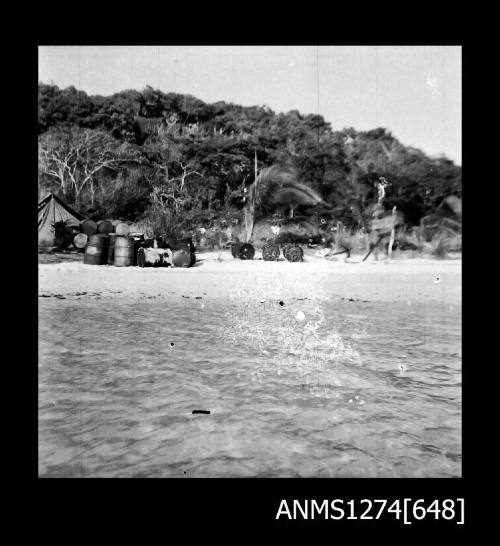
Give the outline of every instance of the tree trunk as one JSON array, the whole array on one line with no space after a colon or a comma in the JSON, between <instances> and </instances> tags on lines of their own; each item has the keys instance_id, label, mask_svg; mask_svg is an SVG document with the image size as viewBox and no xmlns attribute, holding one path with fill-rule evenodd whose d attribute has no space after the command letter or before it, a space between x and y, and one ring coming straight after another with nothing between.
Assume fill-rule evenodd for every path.
<instances>
[{"instance_id":1,"label":"tree trunk","mask_svg":"<svg viewBox=\"0 0 500 546\"><path fill-rule=\"evenodd\" d=\"M80 196L82 188L77 188L76 184L74 187L74 200L75 204L80 204Z\"/></svg>"},{"instance_id":2,"label":"tree trunk","mask_svg":"<svg viewBox=\"0 0 500 546\"><path fill-rule=\"evenodd\" d=\"M245 242L248 243L252 237L254 220L254 212L253 207L249 208L250 207L246 207L244 210L245 236Z\"/></svg>"}]
</instances>

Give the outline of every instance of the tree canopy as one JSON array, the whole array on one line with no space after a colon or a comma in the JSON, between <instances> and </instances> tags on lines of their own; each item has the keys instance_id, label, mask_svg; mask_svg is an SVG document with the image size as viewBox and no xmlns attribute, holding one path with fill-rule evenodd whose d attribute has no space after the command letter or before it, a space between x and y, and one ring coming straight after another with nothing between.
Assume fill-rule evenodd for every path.
<instances>
[{"instance_id":1,"label":"tree canopy","mask_svg":"<svg viewBox=\"0 0 500 546\"><path fill-rule=\"evenodd\" d=\"M39 194L54 191L86 215L98 217L114 217L133 221L145 217L154 210L175 215L181 226L189 228L202 221L238 216L247 186L254 181L254 154L257 154L259 169L278 164L293 169L301 183L307 185L331 206L329 213L332 219L352 224L366 213L376 200L376 181L382 176L390 183L385 202L388 209L396 205L409 225L417 225L422 217L434 213L448 196L461 197L461 168L445 157L430 157L420 150L402 144L385 128L376 128L370 131L358 131L353 128L335 130L322 116L297 112L275 113L266 105L249 107L223 102L209 104L189 95L166 93L148 86L144 91L125 90L110 96L91 96L72 87L64 89L40 83L38 91L39 171Z\"/></svg>"}]
</instances>

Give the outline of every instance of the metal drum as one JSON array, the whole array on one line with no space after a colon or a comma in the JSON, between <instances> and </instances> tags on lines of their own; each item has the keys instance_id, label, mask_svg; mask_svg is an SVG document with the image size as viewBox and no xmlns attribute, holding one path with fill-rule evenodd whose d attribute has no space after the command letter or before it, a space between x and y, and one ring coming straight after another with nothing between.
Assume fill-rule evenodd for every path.
<instances>
[{"instance_id":1,"label":"metal drum","mask_svg":"<svg viewBox=\"0 0 500 546\"><path fill-rule=\"evenodd\" d=\"M100 233L108 235L108 234L113 233L115 228L114 227L111 221L107 220L102 220L97 223L97 232Z\"/></svg>"},{"instance_id":2,"label":"metal drum","mask_svg":"<svg viewBox=\"0 0 500 546\"><path fill-rule=\"evenodd\" d=\"M73 243L73 238L78 232L78 228L73 226L66 226L62 229L59 228L55 230L55 244L57 248L61 250L66 249Z\"/></svg>"},{"instance_id":3,"label":"metal drum","mask_svg":"<svg viewBox=\"0 0 500 546\"><path fill-rule=\"evenodd\" d=\"M102 265L107 263L109 241L109 237L107 235L99 234L94 234L89 237L84 256L84 263L91 265Z\"/></svg>"},{"instance_id":4,"label":"metal drum","mask_svg":"<svg viewBox=\"0 0 500 546\"><path fill-rule=\"evenodd\" d=\"M97 225L93 220L88 219L84 220L80 223L80 230L84 233L88 235L92 235L96 233L97 231Z\"/></svg>"},{"instance_id":5,"label":"metal drum","mask_svg":"<svg viewBox=\"0 0 500 546\"><path fill-rule=\"evenodd\" d=\"M177 239L176 244L175 246L176 250L186 250L189 252L194 253L195 249L195 247L193 243L192 237L184 237L186 238L181 238Z\"/></svg>"},{"instance_id":6,"label":"metal drum","mask_svg":"<svg viewBox=\"0 0 500 546\"><path fill-rule=\"evenodd\" d=\"M78 249L83 249L87 246L88 240L88 235L84 233L77 233L73 238L73 246Z\"/></svg>"},{"instance_id":7,"label":"metal drum","mask_svg":"<svg viewBox=\"0 0 500 546\"><path fill-rule=\"evenodd\" d=\"M126 236L130 234L130 227L127 223L123 222L118 222L114 227L115 233L116 233L120 235Z\"/></svg>"},{"instance_id":8,"label":"metal drum","mask_svg":"<svg viewBox=\"0 0 500 546\"><path fill-rule=\"evenodd\" d=\"M113 264L114 260L114 251L116 239L116 234L112 232L109 236L108 258L108 264Z\"/></svg>"},{"instance_id":9,"label":"metal drum","mask_svg":"<svg viewBox=\"0 0 500 546\"><path fill-rule=\"evenodd\" d=\"M181 249L177 250L173 253L172 259L172 263L174 267L190 267L195 264L195 260L194 253L190 253L187 249Z\"/></svg>"},{"instance_id":10,"label":"metal drum","mask_svg":"<svg viewBox=\"0 0 500 546\"><path fill-rule=\"evenodd\" d=\"M134 239L125 236L115 237L114 252L114 266L125 267L132 266L134 263L135 247L135 243Z\"/></svg>"}]
</instances>

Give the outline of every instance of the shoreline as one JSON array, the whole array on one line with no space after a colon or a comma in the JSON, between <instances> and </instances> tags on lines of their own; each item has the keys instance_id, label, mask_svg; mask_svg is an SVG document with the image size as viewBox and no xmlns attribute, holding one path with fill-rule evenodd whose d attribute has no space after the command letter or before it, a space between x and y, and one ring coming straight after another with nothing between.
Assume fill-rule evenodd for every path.
<instances>
[{"instance_id":1,"label":"shoreline","mask_svg":"<svg viewBox=\"0 0 500 546\"><path fill-rule=\"evenodd\" d=\"M266 262L262 260L251 260L245 261L234 259L228 251L198 253L197 264L191 268L124 268L107 265L97 266L83 264L81 260L76 260L39 264L38 289L39 297L89 297L93 295L106 296L151 296L167 298L177 298L181 297L211 299L290 299L329 300L339 298L353 301L422 302L432 301L457 304L461 304L461 260L443 260L428 258L400 258L376 261L372 259L362 263L361 257L343 258L332 260L306 254L303 263L279 262Z\"/></svg>"}]
</instances>

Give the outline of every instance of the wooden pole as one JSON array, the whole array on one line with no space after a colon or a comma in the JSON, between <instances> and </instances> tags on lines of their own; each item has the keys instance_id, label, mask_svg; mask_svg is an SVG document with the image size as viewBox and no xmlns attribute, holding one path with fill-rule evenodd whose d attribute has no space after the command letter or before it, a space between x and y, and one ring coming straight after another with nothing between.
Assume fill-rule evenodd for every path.
<instances>
[{"instance_id":1,"label":"wooden pole","mask_svg":"<svg viewBox=\"0 0 500 546\"><path fill-rule=\"evenodd\" d=\"M392 226L388 247L388 257L391 258L392 254L392 250L395 238L396 213L396 206L394 206L392 210Z\"/></svg>"},{"instance_id":2,"label":"wooden pole","mask_svg":"<svg viewBox=\"0 0 500 546\"><path fill-rule=\"evenodd\" d=\"M257 158L257 153L255 148L254 153L254 179L255 185L257 182L257 173L258 169Z\"/></svg>"},{"instance_id":3,"label":"wooden pole","mask_svg":"<svg viewBox=\"0 0 500 546\"><path fill-rule=\"evenodd\" d=\"M256 148L254 151L254 184L252 202L247 202L244 210L245 224L245 242L249 243L252 235L255 210L254 206L254 202L256 198L258 168L257 155Z\"/></svg>"}]
</instances>

